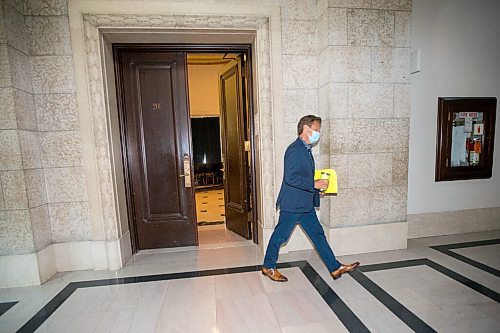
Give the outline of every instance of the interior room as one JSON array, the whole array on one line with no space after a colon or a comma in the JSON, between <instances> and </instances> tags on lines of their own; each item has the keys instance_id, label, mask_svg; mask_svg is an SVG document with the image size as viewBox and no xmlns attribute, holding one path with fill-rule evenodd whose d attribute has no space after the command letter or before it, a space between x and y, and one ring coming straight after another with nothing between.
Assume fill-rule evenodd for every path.
<instances>
[{"instance_id":1,"label":"interior room","mask_svg":"<svg viewBox=\"0 0 500 333\"><path fill-rule=\"evenodd\" d=\"M187 55L189 101L194 171L194 180L196 203L196 212L199 242L200 245L213 244L221 244L228 245L235 242L248 242L247 240L230 230L226 226L224 191L224 169L222 143L225 139L221 128L220 121L221 114L220 109L220 77L228 67L235 63L238 55L231 53L225 52L223 53L191 53Z\"/></svg>"}]
</instances>

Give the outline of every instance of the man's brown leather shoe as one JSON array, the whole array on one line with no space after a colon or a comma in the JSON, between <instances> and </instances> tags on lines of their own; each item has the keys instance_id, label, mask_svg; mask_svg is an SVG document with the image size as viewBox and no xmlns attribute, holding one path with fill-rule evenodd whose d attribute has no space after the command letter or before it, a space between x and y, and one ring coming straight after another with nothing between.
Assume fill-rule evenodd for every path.
<instances>
[{"instance_id":1,"label":"man's brown leather shoe","mask_svg":"<svg viewBox=\"0 0 500 333\"><path fill-rule=\"evenodd\" d=\"M287 277L286 277L279 272L278 270L274 269L262 268L262 274L269 277L272 280L278 282L286 282L288 281Z\"/></svg>"},{"instance_id":2,"label":"man's brown leather shoe","mask_svg":"<svg viewBox=\"0 0 500 333\"><path fill-rule=\"evenodd\" d=\"M359 262L353 262L355 263L347 264L348 265L341 264L341 265L338 269L333 272L331 272L331 277L332 275L333 279L338 279L342 274L350 272L356 269L360 264Z\"/></svg>"}]
</instances>

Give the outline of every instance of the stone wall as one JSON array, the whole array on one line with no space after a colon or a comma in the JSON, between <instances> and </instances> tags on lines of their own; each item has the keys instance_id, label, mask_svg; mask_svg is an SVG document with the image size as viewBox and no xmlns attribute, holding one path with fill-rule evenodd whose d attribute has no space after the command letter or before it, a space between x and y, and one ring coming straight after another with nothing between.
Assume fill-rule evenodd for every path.
<instances>
[{"instance_id":1,"label":"stone wall","mask_svg":"<svg viewBox=\"0 0 500 333\"><path fill-rule=\"evenodd\" d=\"M55 258L48 248L53 243L78 241L91 239L89 228L89 218L79 136L79 121L76 104L66 1L11 1L1 2L0 62L1 66L0 93L2 100L0 116L0 256L1 265L17 261L18 285L40 283L56 272Z\"/></svg>"},{"instance_id":2,"label":"stone wall","mask_svg":"<svg viewBox=\"0 0 500 333\"><path fill-rule=\"evenodd\" d=\"M258 26L252 16L264 17L265 7L278 9L279 30L273 24L257 33L258 57L258 73L264 78L260 83L257 119L272 119L271 124L263 124L256 132L260 146L261 165L272 181L262 181L261 188L266 206L260 207L263 249L276 222L273 203L281 182L283 155L285 148L296 136L296 122L304 114L318 114L324 119L321 144L314 152L318 167L335 167L339 175L340 187L339 196L323 199L320 219L331 238L340 230L358 230L370 225L393 225L406 220L406 210L409 109L409 60L411 0L284 0L240 1L220 0L209 3L224 9L212 20L195 12L207 3L183 2L175 6L190 6L193 16L164 16L154 13L150 21L142 11L149 1L141 2L141 16L86 16L86 30L81 32L83 43L78 43L78 59L70 32L67 0L4 0L2 4L0 39L0 185L0 266L7 267L6 260L16 255L35 255L35 267L51 266L42 271L38 283L62 267L74 269L105 267L90 255L94 245L106 253L105 241L114 242L123 234L116 217L119 208L113 197L108 128L103 102L102 81L95 81L96 70L101 70L94 20L109 20L110 27L143 26L146 21L153 27L192 28L239 27ZM369 241L387 244L384 249L404 247L399 240L396 245L371 238L372 228L363 234ZM291 239L289 250L311 247L306 239ZM406 233L384 229L385 237L406 241ZM76 91L88 89L87 104L78 105ZM74 64L81 58L92 59L86 73ZM340 244L336 244L336 252L350 252ZM357 251L374 250L360 245ZM99 189L88 187L97 180ZM254 13L245 18L245 8ZM109 1L109 7L115 6L117 1ZM280 45L269 51L269 45Z\"/></svg>"},{"instance_id":3,"label":"stone wall","mask_svg":"<svg viewBox=\"0 0 500 333\"><path fill-rule=\"evenodd\" d=\"M330 199L330 208L321 215L330 228L359 226L406 221L409 119L410 85L409 69L411 1L371 1L367 0L351 1L320 0L318 4L319 15L318 20L319 81L319 111L324 120L324 131L330 134L321 143L321 159L323 163L336 169L339 177L339 196Z\"/></svg>"},{"instance_id":4,"label":"stone wall","mask_svg":"<svg viewBox=\"0 0 500 333\"><path fill-rule=\"evenodd\" d=\"M65 1L52 1L49 7L45 1L27 1L25 19L30 49L34 103L37 117L43 169L44 168L48 207L53 243L72 242L91 240L90 224L79 129L79 118L76 106L75 86L67 7Z\"/></svg>"}]
</instances>

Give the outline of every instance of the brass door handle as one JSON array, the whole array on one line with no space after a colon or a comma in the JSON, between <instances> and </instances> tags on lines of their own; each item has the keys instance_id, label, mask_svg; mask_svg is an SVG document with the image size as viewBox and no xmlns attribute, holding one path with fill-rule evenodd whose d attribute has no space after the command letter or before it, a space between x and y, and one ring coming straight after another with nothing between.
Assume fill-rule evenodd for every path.
<instances>
[{"instance_id":1,"label":"brass door handle","mask_svg":"<svg viewBox=\"0 0 500 333\"><path fill-rule=\"evenodd\" d=\"M191 183L191 179L190 170L191 162L188 154L184 154L183 164L184 174L179 176L181 177L179 178L184 178L185 180L185 186L186 188L190 188L192 186Z\"/></svg>"}]
</instances>

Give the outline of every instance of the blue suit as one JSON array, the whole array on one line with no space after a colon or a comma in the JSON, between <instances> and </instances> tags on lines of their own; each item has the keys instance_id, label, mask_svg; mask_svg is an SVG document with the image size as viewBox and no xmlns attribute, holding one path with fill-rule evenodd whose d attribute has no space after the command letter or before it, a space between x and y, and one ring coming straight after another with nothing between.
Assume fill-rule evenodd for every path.
<instances>
[{"instance_id":1,"label":"blue suit","mask_svg":"<svg viewBox=\"0 0 500 333\"><path fill-rule=\"evenodd\" d=\"M299 137L294 142L290 144L285 153L284 162L284 175L281 187L276 204L280 209L280 217L269 242L263 264L264 268L275 268L279 253L280 247L288 240L296 225L300 224L313 243L320 256L330 272L337 270L341 265L336 259L327 241L322 227L317 217L315 207L319 207L319 203L320 199L318 190L314 188L314 173L315 169L314 160L310 152L310 148Z\"/></svg>"},{"instance_id":2,"label":"blue suit","mask_svg":"<svg viewBox=\"0 0 500 333\"><path fill-rule=\"evenodd\" d=\"M311 211L320 204L319 191L314 188L314 175L315 167L313 158L303 141L298 137L287 149L285 153L284 162L285 167L283 180L276 204L282 211L286 211L292 213L306 213Z\"/></svg>"}]
</instances>

